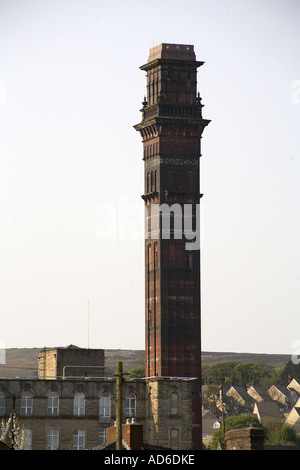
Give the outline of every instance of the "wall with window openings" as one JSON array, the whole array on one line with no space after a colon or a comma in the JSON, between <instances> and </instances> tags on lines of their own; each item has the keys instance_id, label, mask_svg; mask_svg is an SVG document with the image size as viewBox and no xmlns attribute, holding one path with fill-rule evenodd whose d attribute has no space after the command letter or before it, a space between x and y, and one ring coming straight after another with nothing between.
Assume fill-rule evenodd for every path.
<instances>
[{"instance_id":1,"label":"wall with window openings","mask_svg":"<svg viewBox=\"0 0 300 470\"><path fill-rule=\"evenodd\" d=\"M116 384L114 379L68 379L63 380L25 379L0 379L0 419L7 420L13 409L21 424L25 426L27 438L27 449L40 450L72 449L77 450L96 447L105 443L106 428L113 426L116 418ZM154 379L147 382L142 380L132 381L124 381L123 386L123 421L133 418L144 427L144 441L149 444L153 444L175 449L186 449L191 448L188 441L191 436L191 382L178 381L176 386L175 381L167 381Z\"/></svg>"},{"instance_id":2,"label":"wall with window openings","mask_svg":"<svg viewBox=\"0 0 300 470\"><path fill-rule=\"evenodd\" d=\"M116 399L115 380L98 379L94 380L75 379L55 380L34 379L30 380L18 379L1 379L0 384L0 419L7 420L13 409L21 424L25 426L28 439L27 447L34 450L47 449L54 450L58 448L67 449L82 449L94 447L105 442L105 428L114 424L116 417ZM145 383L136 383L124 382L123 399L123 419L135 417L141 424L145 422Z\"/></svg>"},{"instance_id":3,"label":"wall with window openings","mask_svg":"<svg viewBox=\"0 0 300 470\"><path fill-rule=\"evenodd\" d=\"M175 380L148 380L147 387L149 398L147 402L147 410L148 442L154 445L158 445L175 450L178 449L183 449L187 450L192 448L192 399L192 380L178 378Z\"/></svg>"}]
</instances>

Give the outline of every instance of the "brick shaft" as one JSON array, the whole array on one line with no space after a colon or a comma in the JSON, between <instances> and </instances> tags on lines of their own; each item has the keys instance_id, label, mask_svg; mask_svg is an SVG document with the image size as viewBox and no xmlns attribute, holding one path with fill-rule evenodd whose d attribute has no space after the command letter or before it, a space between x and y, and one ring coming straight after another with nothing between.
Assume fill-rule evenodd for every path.
<instances>
[{"instance_id":1,"label":"brick shaft","mask_svg":"<svg viewBox=\"0 0 300 470\"><path fill-rule=\"evenodd\" d=\"M201 345L200 322L200 250L187 250L187 240L183 232L186 218L185 209L188 205L192 214L190 230L195 231L199 220L200 184L200 140L203 130L209 122L202 118L202 108L201 99L197 93L197 69L203 63L196 61L193 45L162 44L150 50L148 62L140 68L147 72L147 95L143 103L142 122L134 127L142 136L145 167L145 192L143 196L146 208L147 233L145 243L145 291L146 373L148 377L159 376L192 377L196 378L193 396L193 419L195 448L201 447ZM163 203L169 208L175 208L179 210L170 217L170 231L166 232L161 220L154 217L155 206L162 207ZM182 226L180 232L174 230L180 221Z\"/></svg>"}]
</instances>

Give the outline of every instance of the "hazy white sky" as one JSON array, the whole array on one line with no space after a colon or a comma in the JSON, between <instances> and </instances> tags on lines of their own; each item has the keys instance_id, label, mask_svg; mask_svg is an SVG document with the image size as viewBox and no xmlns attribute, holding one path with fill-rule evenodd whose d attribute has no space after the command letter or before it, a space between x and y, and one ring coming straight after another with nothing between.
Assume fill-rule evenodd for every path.
<instances>
[{"instance_id":1,"label":"hazy white sky","mask_svg":"<svg viewBox=\"0 0 300 470\"><path fill-rule=\"evenodd\" d=\"M300 154L300 72L299 61L300 39L300 2L296 0L131 0L43 0L0 0L0 249L0 342L7 347L65 346L72 343L82 347L144 349L144 273L143 226L143 167L141 137L132 127L141 119L139 110L146 90L145 73L138 68L147 61L149 49L162 42L194 44L197 58L206 62L198 73L198 87L205 105L203 117L213 120L203 134L201 166L202 214L202 350L293 354L295 341L300 341ZM111 226L107 220L107 210L111 211Z\"/></svg>"}]
</instances>

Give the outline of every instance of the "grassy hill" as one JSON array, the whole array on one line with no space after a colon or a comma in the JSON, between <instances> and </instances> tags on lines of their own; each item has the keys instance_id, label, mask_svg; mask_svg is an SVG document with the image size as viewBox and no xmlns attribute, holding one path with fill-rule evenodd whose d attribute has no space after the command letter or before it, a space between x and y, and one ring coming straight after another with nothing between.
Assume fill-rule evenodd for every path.
<instances>
[{"instance_id":1,"label":"grassy hill","mask_svg":"<svg viewBox=\"0 0 300 470\"><path fill-rule=\"evenodd\" d=\"M6 364L0 364L0 377L6 377L10 378L17 377L36 377L38 374L38 362L39 352L44 348L12 348L6 350ZM202 360L203 364L209 364L220 361L227 360L231 361L250 362L263 361L276 367L284 366L290 359L290 355L270 354L236 353L232 352L202 352ZM123 370L127 371L133 368L144 364L144 350L139 350L106 349L105 354L106 374L110 375L115 372L117 361L123 361Z\"/></svg>"},{"instance_id":2,"label":"grassy hill","mask_svg":"<svg viewBox=\"0 0 300 470\"><path fill-rule=\"evenodd\" d=\"M246 353L224 352L202 352L202 364L210 364L214 362L223 361L225 360L230 361L239 361L245 363L255 362L259 361L263 361L275 367L285 366L291 358L291 356L287 354L275 354L253 353Z\"/></svg>"}]
</instances>

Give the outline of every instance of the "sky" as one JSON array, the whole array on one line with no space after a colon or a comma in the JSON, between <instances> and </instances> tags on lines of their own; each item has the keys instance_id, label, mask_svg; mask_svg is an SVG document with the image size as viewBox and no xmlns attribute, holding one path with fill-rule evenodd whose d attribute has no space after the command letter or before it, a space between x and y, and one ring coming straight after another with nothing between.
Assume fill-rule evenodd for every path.
<instances>
[{"instance_id":1,"label":"sky","mask_svg":"<svg viewBox=\"0 0 300 470\"><path fill-rule=\"evenodd\" d=\"M202 351L220 351L291 354L300 346L300 154L300 78L299 57L300 35L300 2L296 0L137 0L48 0L0 0L0 347L52 347L73 344L83 347L117 349L144 349L144 303L143 178L142 141L133 126L142 120L140 111L146 90L145 73L138 68L147 62L149 49L163 42L194 45L197 59L205 62L198 72L198 89L202 98L204 118L212 120L203 133L201 165L201 238Z\"/></svg>"}]
</instances>

